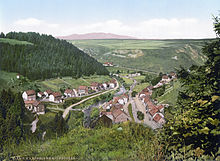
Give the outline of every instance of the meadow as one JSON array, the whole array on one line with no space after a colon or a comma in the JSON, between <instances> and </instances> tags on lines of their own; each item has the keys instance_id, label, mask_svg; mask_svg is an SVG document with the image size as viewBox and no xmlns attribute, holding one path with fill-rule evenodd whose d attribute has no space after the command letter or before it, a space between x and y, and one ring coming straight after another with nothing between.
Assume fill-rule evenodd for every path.
<instances>
[{"instance_id":1,"label":"meadow","mask_svg":"<svg viewBox=\"0 0 220 161\"><path fill-rule=\"evenodd\" d=\"M0 43L8 43L12 45L32 45L34 44L26 41L20 41L15 39L1 38L0 39Z\"/></svg>"}]
</instances>

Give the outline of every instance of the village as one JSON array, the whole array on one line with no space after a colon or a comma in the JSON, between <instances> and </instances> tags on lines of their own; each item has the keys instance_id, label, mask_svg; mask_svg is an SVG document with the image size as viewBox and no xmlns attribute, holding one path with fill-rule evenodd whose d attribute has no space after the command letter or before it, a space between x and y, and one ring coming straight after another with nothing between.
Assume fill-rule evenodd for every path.
<instances>
[{"instance_id":1,"label":"village","mask_svg":"<svg viewBox=\"0 0 220 161\"><path fill-rule=\"evenodd\" d=\"M164 74L159 82L154 86L150 85L145 88L134 97L131 96L132 90L136 84L136 80L132 78L136 76L140 76L140 73L129 74L125 77L133 80L134 84L130 87L130 91L128 93L126 90L119 95L114 95L113 99L107 102L104 102L99 108L99 118L97 119L109 124L120 123L128 121L134 121L138 123L143 123L149 126L154 129L159 128L166 122L164 115L164 108L168 107L168 104L158 104L157 100L152 99L151 97L153 90L159 88L164 85L169 83L174 79L176 79L176 73L171 72L168 74ZM49 102L58 104L65 102L65 99L69 98L89 96L103 91L107 91L116 88L118 88L119 84L116 77L122 77L117 74L115 78L113 78L108 82L98 83L93 81L90 86L80 86L74 89L67 88L64 93L58 92L54 92L49 89L43 92L36 92L33 90L24 91L22 95L25 103L25 107L29 110L38 115L45 114L45 106L43 102ZM137 117L137 112L141 112L144 116L144 120L139 120ZM66 109L66 115L63 114L64 118L69 111L73 108ZM129 106L132 106L132 113L129 113Z\"/></svg>"}]
</instances>

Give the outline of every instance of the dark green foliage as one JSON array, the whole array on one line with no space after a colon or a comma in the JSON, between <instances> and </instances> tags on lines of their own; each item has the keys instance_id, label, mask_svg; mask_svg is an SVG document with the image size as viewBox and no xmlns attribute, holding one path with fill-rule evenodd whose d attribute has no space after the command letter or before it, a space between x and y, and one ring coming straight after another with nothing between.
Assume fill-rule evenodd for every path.
<instances>
[{"instance_id":1,"label":"dark green foliage","mask_svg":"<svg viewBox=\"0 0 220 161\"><path fill-rule=\"evenodd\" d=\"M132 92L132 97L135 97L138 93L139 92L133 91Z\"/></svg>"},{"instance_id":2,"label":"dark green foliage","mask_svg":"<svg viewBox=\"0 0 220 161\"><path fill-rule=\"evenodd\" d=\"M178 103L176 107L171 110L175 111L168 121L166 125L165 130L166 138L165 145L169 145L165 148L168 155L167 159L192 159L205 158L210 160L214 159L219 160L216 158L219 154L220 120L219 122L220 114L219 108L220 102L220 39L218 38L211 43L206 45L203 49L203 53L207 55L208 59L206 63L202 66L198 67L193 67L190 72L182 68L178 73L178 77L184 88L184 89L180 94L178 99ZM219 28L215 28L217 36L219 36ZM214 24L219 24L219 17Z\"/></svg>"},{"instance_id":3,"label":"dark green foliage","mask_svg":"<svg viewBox=\"0 0 220 161\"><path fill-rule=\"evenodd\" d=\"M154 99L163 95L165 91L165 85L162 86L158 88L154 89L151 97Z\"/></svg>"},{"instance_id":4,"label":"dark green foliage","mask_svg":"<svg viewBox=\"0 0 220 161\"><path fill-rule=\"evenodd\" d=\"M30 122L25 115L28 112L24 105L24 102L22 98L20 93L15 94L9 89L8 91L4 90L0 93L0 141L0 148L1 148L6 145L10 145L12 143L19 144L20 140L25 137L25 128L23 124L28 122L29 125L30 123ZM31 126L27 127L30 128L30 127Z\"/></svg>"},{"instance_id":5,"label":"dark green foliage","mask_svg":"<svg viewBox=\"0 0 220 161\"><path fill-rule=\"evenodd\" d=\"M163 78L162 77L160 74L159 76L151 80L151 84L154 86L159 82L161 82L159 81Z\"/></svg>"},{"instance_id":6,"label":"dark green foliage","mask_svg":"<svg viewBox=\"0 0 220 161\"><path fill-rule=\"evenodd\" d=\"M44 79L56 77L66 76L70 76L78 78L83 75L102 74L108 74L108 72L103 65L77 48L71 44L64 40L55 39L54 37L42 34L42 35L35 33L31 32L27 33L21 33L11 32L6 35L6 38L19 40L22 41L27 41L32 43L35 45L12 45L8 43L0 43L0 57L1 55L0 64L0 69L12 72L17 72L27 77L32 80L40 79Z\"/></svg>"},{"instance_id":7,"label":"dark green foliage","mask_svg":"<svg viewBox=\"0 0 220 161\"><path fill-rule=\"evenodd\" d=\"M59 112L59 113L55 115L54 122L54 130L58 135L59 136L60 136L67 132L68 128L67 124L63 117L62 116L62 112Z\"/></svg>"},{"instance_id":8,"label":"dark green foliage","mask_svg":"<svg viewBox=\"0 0 220 161\"><path fill-rule=\"evenodd\" d=\"M99 109L97 108L93 108L91 111L91 116L90 114L91 120L97 119L99 116Z\"/></svg>"},{"instance_id":9,"label":"dark green foliage","mask_svg":"<svg viewBox=\"0 0 220 161\"><path fill-rule=\"evenodd\" d=\"M139 120L143 120L144 119L144 115L141 111L137 111L137 117Z\"/></svg>"}]
</instances>

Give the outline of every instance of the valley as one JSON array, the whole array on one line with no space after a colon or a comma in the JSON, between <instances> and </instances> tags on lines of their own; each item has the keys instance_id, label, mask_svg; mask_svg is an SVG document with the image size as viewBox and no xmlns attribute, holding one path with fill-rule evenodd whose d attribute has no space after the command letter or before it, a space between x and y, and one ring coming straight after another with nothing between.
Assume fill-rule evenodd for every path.
<instances>
[{"instance_id":1,"label":"valley","mask_svg":"<svg viewBox=\"0 0 220 161\"><path fill-rule=\"evenodd\" d=\"M185 39L175 40L142 40L137 39L135 40L68 40L73 44L91 56L95 58L100 62L113 62L114 66L130 68L140 70L146 70L146 71L159 73L160 72L164 72L164 73L172 71L181 66L188 68L192 65L201 65L205 62L206 58L201 52L203 45L207 42L211 42L213 39L207 39L189 40Z\"/></svg>"}]
</instances>

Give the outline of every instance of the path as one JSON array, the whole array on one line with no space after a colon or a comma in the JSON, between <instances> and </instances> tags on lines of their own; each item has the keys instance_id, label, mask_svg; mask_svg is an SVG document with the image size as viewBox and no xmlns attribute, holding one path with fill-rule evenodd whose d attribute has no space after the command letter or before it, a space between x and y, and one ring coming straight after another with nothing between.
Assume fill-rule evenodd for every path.
<instances>
[{"instance_id":1,"label":"path","mask_svg":"<svg viewBox=\"0 0 220 161\"><path fill-rule=\"evenodd\" d=\"M36 116L36 119L31 123L32 127L31 128L33 134L35 132L37 127L37 123L39 120Z\"/></svg>"},{"instance_id":2,"label":"path","mask_svg":"<svg viewBox=\"0 0 220 161\"><path fill-rule=\"evenodd\" d=\"M90 99L101 95L112 91L117 89L119 86L118 80L117 82L117 86L113 89L111 89L107 91L94 95L90 97L88 97L74 104L73 104L66 108L64 112L63 113L63 117L64 119L72 108L73 107L78 105Z\"/></svg>"}]
</instances>

